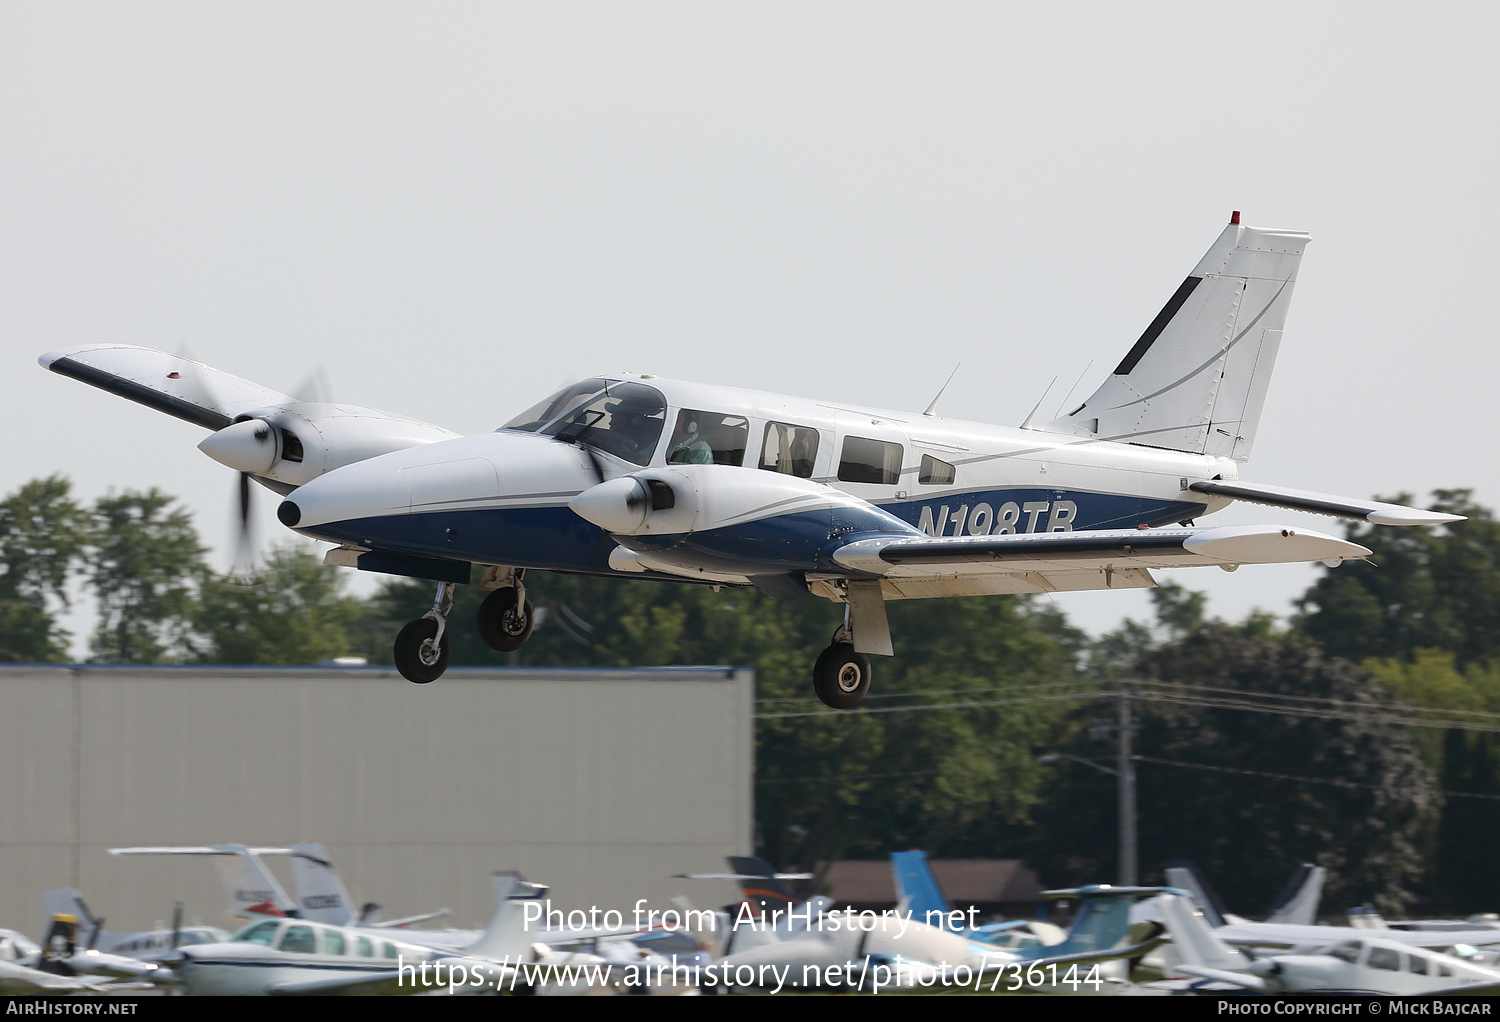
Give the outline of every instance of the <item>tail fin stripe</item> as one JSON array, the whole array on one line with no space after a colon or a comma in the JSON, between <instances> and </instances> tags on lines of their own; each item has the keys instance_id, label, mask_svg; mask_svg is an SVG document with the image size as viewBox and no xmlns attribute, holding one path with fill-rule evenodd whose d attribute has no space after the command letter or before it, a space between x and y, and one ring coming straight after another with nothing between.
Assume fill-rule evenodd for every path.
<instances>
[{"instance_id":1,"label":"tail fin stripe","mask_svg":"<svg viewBox=\"0 0 1500 1022\"><path fill-rule=\"evenodd\" d=\"M1168 301L1115 370L1113 375L1128 375L1150 348L1185 303L1195 289L1202 281L1203 277L1189 276Z\"/></svg>"}]
</instances>

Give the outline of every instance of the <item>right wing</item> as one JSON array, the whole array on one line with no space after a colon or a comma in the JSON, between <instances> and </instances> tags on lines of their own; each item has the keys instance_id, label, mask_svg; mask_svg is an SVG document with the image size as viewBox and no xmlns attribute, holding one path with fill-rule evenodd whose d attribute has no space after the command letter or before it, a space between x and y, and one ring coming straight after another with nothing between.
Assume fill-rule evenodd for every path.
<instances>
[{"instance_id":1,"label":"right wing","mask_svg":"<svg viewBox=\"0 0 1500 1022\"><path fill-rule=\"evenodd\" d=\"M895 536L856 540L833 552L833 561L856 572L880 577L903 595L964 595L968 593L925 593L922 588L988 585L996 592L1033 592L1154 586L1145 569L1213 565L1230 569L1246 563L1336 562L1367 557L1372 551L1357 544L1320 533L1273 526L1108 530L979 536L923 538Z\"/></svg>"}]
</instances>

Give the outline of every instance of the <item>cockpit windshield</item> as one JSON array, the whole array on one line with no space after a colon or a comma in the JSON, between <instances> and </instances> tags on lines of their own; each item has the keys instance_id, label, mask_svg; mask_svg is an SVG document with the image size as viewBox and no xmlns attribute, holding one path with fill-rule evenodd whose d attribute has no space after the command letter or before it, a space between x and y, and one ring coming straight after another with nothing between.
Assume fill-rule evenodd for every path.
<instances>
[{"instance_id":1,"label":"cockpit windshield","mask_svg":"<svg viewBox=\"0 0 1500 1022\"><path fill-rule=\"evenodd\" d=\"M652 388L636 383L612 384L602 393L542 427L539 432L569 441L577 441L642 467L649 463L665 424L666 403L661 393Z\"/></svg>"},{"instance_id":2,"label":"cockpit windshield","mask_svg":"<svg viewBox=\"0 0 1500 1022\"><path fill-rule=\"evenodd\" d=\"M603 379L590 379L570 386L540 402L506 423L500 428L534 432L573 409L580 403L603 391L607 385Z\"/></svg>"}]
</instances>

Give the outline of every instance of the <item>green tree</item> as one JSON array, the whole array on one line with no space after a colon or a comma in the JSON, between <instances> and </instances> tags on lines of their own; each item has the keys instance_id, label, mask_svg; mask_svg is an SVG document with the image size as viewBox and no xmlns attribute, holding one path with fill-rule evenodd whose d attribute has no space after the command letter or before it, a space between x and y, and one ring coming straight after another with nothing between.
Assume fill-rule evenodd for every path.
<instances>
[{"instance_id":1,"label":"green tree","mask_svg":"<svg viewBox=\"0 0 1500 1022\"><path fill-rule=\"evenodd\" d=\"M82 550L87 532L87 519L70 497L70 481L56 475L27 483L0 502L0 661L23 662L59 662L66 659L68 633L57 627L52 608L68 606L67 579Z\"/></svg>"},{"instance_id":2,"label":"green tree","mask_svg":"<svg viewBox=\"0 0 1500 1022\"><path fill-rule=\"evenodd\" d=\"M1369 657L1408 659L1419 647L1452 651L1460 665L1500 659L1500 525L1489 510L1473 502L1471 490L1435 490L1431 506L1438 510L1467 516L1468 520L1441 527L1394 528L1382 526L1351 526L1348 537L1372 550L1371 563L1349 562L1328 571L1301 597L1299 627L1322 645L1329 654L1359 662ZM1395 500L1410 503L1411 497L1400 494Z\"/></svg>"},{"instance_id":3,"label":"green tree","mask_svg":"<svg viewBox=\"0 0 1500 1022\"><path fill-rule=\"evenodd\" d=\"M188 512L174 505L175 500L154 488L145 493L130 492L99 498L94 507L88 568L91 586L98 597L100 621L93 640L93 659L112 663L153 663L184 660L190 653L190 632L199 589L207 575L203 548Z\"/></svg>"},{"instance_id":4,"label":"green tree","mask_svg":"<svg viewBox=\"0 0 1500 1022\"><path fill-rule=\"evenodd\" d=\"M362 613L359 601L344 594L342 578L311 555L286 546L273 549L252 582L226 577L211 577L205 581L193 623L208 645L197 655L200 662L228 664L310 664L351 653L350 624Z\"/></svg>"},{"instance_id":5,"label":"green tree","mask_svg":"<svg viewBox=\"0 0 1500 1022\"><path fill-rule=\"evenodd\" d=\"M1329 657L1301 634L1272 634L1254 617L1242 627L1212 621L1140 657L1132 702L1142 725L1136 739L1140 857L1143 878L1178 857L1196 860L1235 911L1250 912L1269 902L1295 864L1312 861L1329 868L1328 899L1334 903L1373 902L1392 913L1410 903L1425 871L1419 843L1438 806L1432 776L1407 728L1383 722L1364 708L1392 701L1393 695L1349 662ZM1116 874L1116 779L1074 763L1062 764L1027 857L1049 883L1078 883ZM1107 760L1117 740L1111 727L1088 728L1089 717L1113 717L1111 707L1083 710L1072 753ZM1307 698L1341 701L1347 708L1334 718L1249 711L1243 704L1304 705Z\"/></svg>"}]
</instances>

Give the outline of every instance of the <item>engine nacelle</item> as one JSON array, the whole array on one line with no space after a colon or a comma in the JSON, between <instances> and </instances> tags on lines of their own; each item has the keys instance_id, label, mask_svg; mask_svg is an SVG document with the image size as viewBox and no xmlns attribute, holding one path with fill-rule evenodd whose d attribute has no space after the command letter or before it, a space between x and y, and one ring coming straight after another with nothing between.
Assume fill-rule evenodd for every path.
<instances>
[{"instance_id":1,"label":"engine nacelle","mask_svg":"<svg viewBox=\"0 0 1500 1022\"><path fill-rule=\"evenodd\" d=\"M455 438L459 435L425 422L357 406L317 402L299 402L250 415L214 433L197 446L206 454L230 468L297 487L334 469L388 453Z\"/></svg>"}]
</instances>

